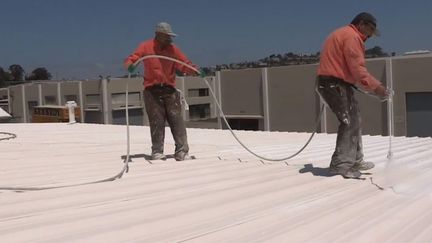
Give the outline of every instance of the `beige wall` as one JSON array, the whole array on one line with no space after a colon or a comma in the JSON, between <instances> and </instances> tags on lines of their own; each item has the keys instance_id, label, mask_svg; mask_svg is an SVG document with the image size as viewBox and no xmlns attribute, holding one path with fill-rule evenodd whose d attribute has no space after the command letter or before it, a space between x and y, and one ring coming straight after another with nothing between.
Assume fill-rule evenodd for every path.
<instances>
[{"instance_id":1,"label":"beige wall","mask_svg":"<svg viewBox=\"0 0 432 243\"><path fill-rule=\"evenodd\" d=\"M81 81L67 81L69 82L65 82L61 83L61 91L60 104L65 105L67 101L65 98L68 95L76 95L77 99L76 102L78 106L81 106L79 94L79 82Z\"/></svg>"},{"instance_id":2,"label":"beige wall","mask_svg":"<svg viewBox=\"0 0 432 243\"><path fill-rule=\"evenodd\" d=\"M392 60L393 64L393 81L395 90L394 103L395 133L395 135L400 136L407 134L406 94L410 92L432 92L432 55L427 55L423 56L420 56L416 58L405 57L395 58Z\"/></svg>"},{"instance_id":3,"label":"beige wall","mask_svg":"<svg viewBox=\"0 0 432 243\"><path fill-rule=\"evenodd\" d=\"M31 122L32 120L32 115L33 115L29 108L29 102L37 102L37 105L41 105L39 103L39 88L40 84L28 84L30 85L25 85L25 104L24 104L26 108L25 112L26 112L27 121L25 122Z\"/></svg>"},{"instance_id":4,"label":"beige wall","mask_svg":"<svg viewBox=\"0 0 432 243\"><path fill-rule=\"evenodd\" d=\"M99 94L101 90L101 82L98 80L93 80L89 81L82 81L83 90L83 94Z\"/></svg>"},{"instance_id":5,"label":"beige wall","mask_svg":"<svg viewBox=\"0 0 432 243\"><path fill-rule=\"evenodd\" d=\"M315 78L317 65L303 65L301 66L295 66L268 68L268 82L269 90L268 94L269 100L269 108L270 130L275 131L287 131L310 132L314 131L318 112L319 114L318 97L315 92Z\"/></svg>"},{"instance_id":6,"label":"beige wall","mask_svg":"<svg viewBox=\"0 0 432 243\"><path fill-rule=\"evenodd\" d=\"M222 108L225 114L225 115L234 117L249 116L263 116L263 105L261 69L247 69L245 70L221 71L221 92Z\"/></svg>"},{"instance_id":7,"label":"beige wall","mask_svg":"<svg viewBox=\"0 0 432 243\"><path fill-rule=\"evenodd\" d=\"M306 131L310 132L314 130L315 121L319 111L319 98L314 92L316 65L302 65L300 66L288 66L267 68L268 92L268 117L270 130L287 131ZM247 117L262 116L266 119L263 109L265 105L263 93L263 68L255 69L221 71L221 78L222 106L225 114L231 117ZM432 92L432 55L421 55L419 56L404 56L392 58L393 81L395 91L394 104L395 126L395 136L406 135L406 93L413 92ZM358 100L362 117L362 128L363 134L376 135L388 135L387 102L383 102L375 97L356 92L356 96ZM367 59L367 70L385 86L390 78L387 67L390 63L390 58ZM321 128L331 134L337 132L339 122L331 111L326 108L326 127Z\"/></svg>"},{"instance_id":8,"label":"beige wall","mask_svg":"<svg viewBox=\"0 0 432 243\"><path fill-rule=\"evenodd\" d=\"M59 102L59 99L57 89L58 85L57 82L52 82L54 83L46 83L42 84L42 105L46 105L45 98L47 96L52 96L56 97L56 104L60 103Z\"/></svg>"},{"instance_id":9,"label":"beige wall","mask_svg":"<svg viewBox=\"0 0 432 243\"><path fill-rule=\"evenodd\" d=\"M83 116L84 118L84 122L99 123L103 123L103 113L102 100L102 92L101 81L97 80L94 80L90 81L82 81L83 99L84 112ZM87 110L86 96L90 94L99 94L100 96L100 102L99 100L100 110L98 111L93 111Z\"/></svg>"},{"instance_id":10,"label":"beige wall","mask_svg":"<svg viewBox=\"0 0 432 243\"><path fill-rule=\"evenodd\" d=\"M13 121L22 123L26 122L24 119L23 100L23 98L22 85L16 85L18 86L13 86L9 87L11 99L11 109L10 113L13 117Z\"/></svg>"},{"instance_id":11,"label":"beige wall","mask_svg":"<svg viewBox=\"0 0 432 243\"><path fill-rule=\"evenodd\" d=\"M113 79L109 81L108 82L108 92L111 93L125 93L126 87L126 82L128 82L128 90L131 92L143 91L143 78L139 77L140 78L131 78L129 81L127 78L117 79Z\"/></svg>"}]
</instances>

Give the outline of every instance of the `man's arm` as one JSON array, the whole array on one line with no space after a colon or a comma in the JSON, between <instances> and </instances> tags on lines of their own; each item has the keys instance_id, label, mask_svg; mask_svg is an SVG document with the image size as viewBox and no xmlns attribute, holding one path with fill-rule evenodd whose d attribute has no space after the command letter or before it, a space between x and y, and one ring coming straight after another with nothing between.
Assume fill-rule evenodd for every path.
<instances>
[{"instance_id":1,"label":"man's arm","mask_svg":"<svg viewBox=\"0 0 432 243\"><path fill-rule=\"evenodd\" d=\"M193 64L179 48L175 47L174 46L174 50L176 58L181 61L192 66L198 70L199 68L197 65ZM195 71L184 65L177 63L175 63L175 69L183 73L185 73L189 75L196 75L199 74Z\"/></svg>"},{"instance_id":2,"label":"man's arm","mask_svg":"<svg viewBox=\"0 0 432 243\"><path fill-rule=\"evenodd\" d=\"M145 55L145 44L143 43L141 43L132 54L127 57L124 62L124 68L131 72L132 70L132 73L135 68L134 66L130 66L132 65L139 59Z\"/></svg>"},{"instance_id":3,"label":"man's arm","mask_svg":"<svg viewBox=\"0 0 432 243\"><path fill-rule=\"evenodd\" d=\"M343 51L344 51L344 56L347 63L349 69L357 84L359 84L365 89L373 92L377 95L383 97L387 97L387 92L385 87L375 78L367 71L365 63L364 52L364 48L361 40L354 38L349 38L345 43Z\"/></svg>"}]
</instances>

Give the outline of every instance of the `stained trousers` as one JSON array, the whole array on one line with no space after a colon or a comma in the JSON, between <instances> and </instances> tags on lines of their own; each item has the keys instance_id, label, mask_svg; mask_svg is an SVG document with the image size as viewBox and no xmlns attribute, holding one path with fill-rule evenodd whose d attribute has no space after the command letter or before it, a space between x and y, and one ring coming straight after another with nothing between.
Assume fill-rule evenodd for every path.
<instances>
[{"instance_id":1,"label":"stained trousers","mask_svg":"<svg viewBox=\"0 0 432 243\"><path fill-rule=\"evenodd\" d=\"M359 106L354 94L354 89L352 85L340 79L326 76L318 76L316 88L321 97L336 116L340 123L338 129L336 145L335 150L332 156L330 167L345 170L350 168L357 162L361 162L363 159L363 153L361 127L361 119Z\"/></svg>"},{"instance_id":2,"label":"stained trousers","mask_svg":"<svg viewBox=\"0 0 432 243\"><path fill-rule=\"evenodd\" d=\"M163 153L164 149L165 128L165 124L167 121L175 142L175 155L182 153L188 153L189 149L187 139L186 127L185 126L182 114L182 110L180 93L172 86L151 86L144 89L144 99L146 111L149 119L152 144L152 154L157 153Z\"/></svg>"}]
</instances>

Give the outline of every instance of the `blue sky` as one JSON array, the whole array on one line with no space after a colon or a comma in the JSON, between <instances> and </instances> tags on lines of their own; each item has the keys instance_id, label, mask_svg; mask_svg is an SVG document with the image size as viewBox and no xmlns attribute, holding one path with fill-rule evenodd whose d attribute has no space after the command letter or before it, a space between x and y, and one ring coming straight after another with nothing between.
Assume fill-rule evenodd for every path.
<instances>
[{"instance_id":1,"label":"blue sky","mask_svg":"<svg viewBox=\"0 0 432 243\"><path fill-rule=\"evenodd\" d=\"M323 41L330 32L339 27L348 24L358 12L369 11L377 17L381 37L371 39L366 43L367 49L379 44L387 53L394 52L401 54L406 51L432 49L432 0L426 0L333 0L305 0L301 1L281 0L247 0L241 1L229 0L84 0L0 0L0 7L0 67L6 69L12 64L20 64L28 73L38 67L46 67L54 78L95 78L99 75L119 76L126 73L121 67L124 58L133 51L140 42L154 37L154 25L161 21L169 22L178 36L174 41L192 61L200 66L207 66L226 63L256 60L272 54L291 52L298 53L315 53L320 50Z\"/></svg>"}]
</instances>

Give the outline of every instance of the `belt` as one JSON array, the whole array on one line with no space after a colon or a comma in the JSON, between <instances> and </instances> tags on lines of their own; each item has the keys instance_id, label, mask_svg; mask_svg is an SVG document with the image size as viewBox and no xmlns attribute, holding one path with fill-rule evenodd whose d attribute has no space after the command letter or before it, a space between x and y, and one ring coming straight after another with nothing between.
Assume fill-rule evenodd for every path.
<instances>
[{"instance_id":1,"label":"belt","mask_svg":"<svg viewBox=\"0 0 432 243\"><path fill-rule=\"evenodd\" d=\"M327 81L331 81L340 83L340 84L349 86L360 92L361 92L358 87L352 84L347 82L342 79L336 77L323 75L319 75L318 78L320 80Z\"/></svg>"},{"instance_id":2,"label":"belt","mask_svg":"<svg viewBox=\"0 0 432 243\"><path fill-rule=\"evenodd\" d=\"M344 80L336 77L324 75L319 75L318 78L322 80L326 80L329 81L327 80L338 81L345 82Z\"/></svg>"},{"instance_id":3,"label":"belt","mask_svg":"<svg viewBox=\"0 0 432 243\"><path fill-rule=\"evenodd\" d=\"M170 85L165 83L156 83L158 84L154 84L148 87L149 88L159 88L170 87L174 87Z\"/></svg>"}]
</instances>

